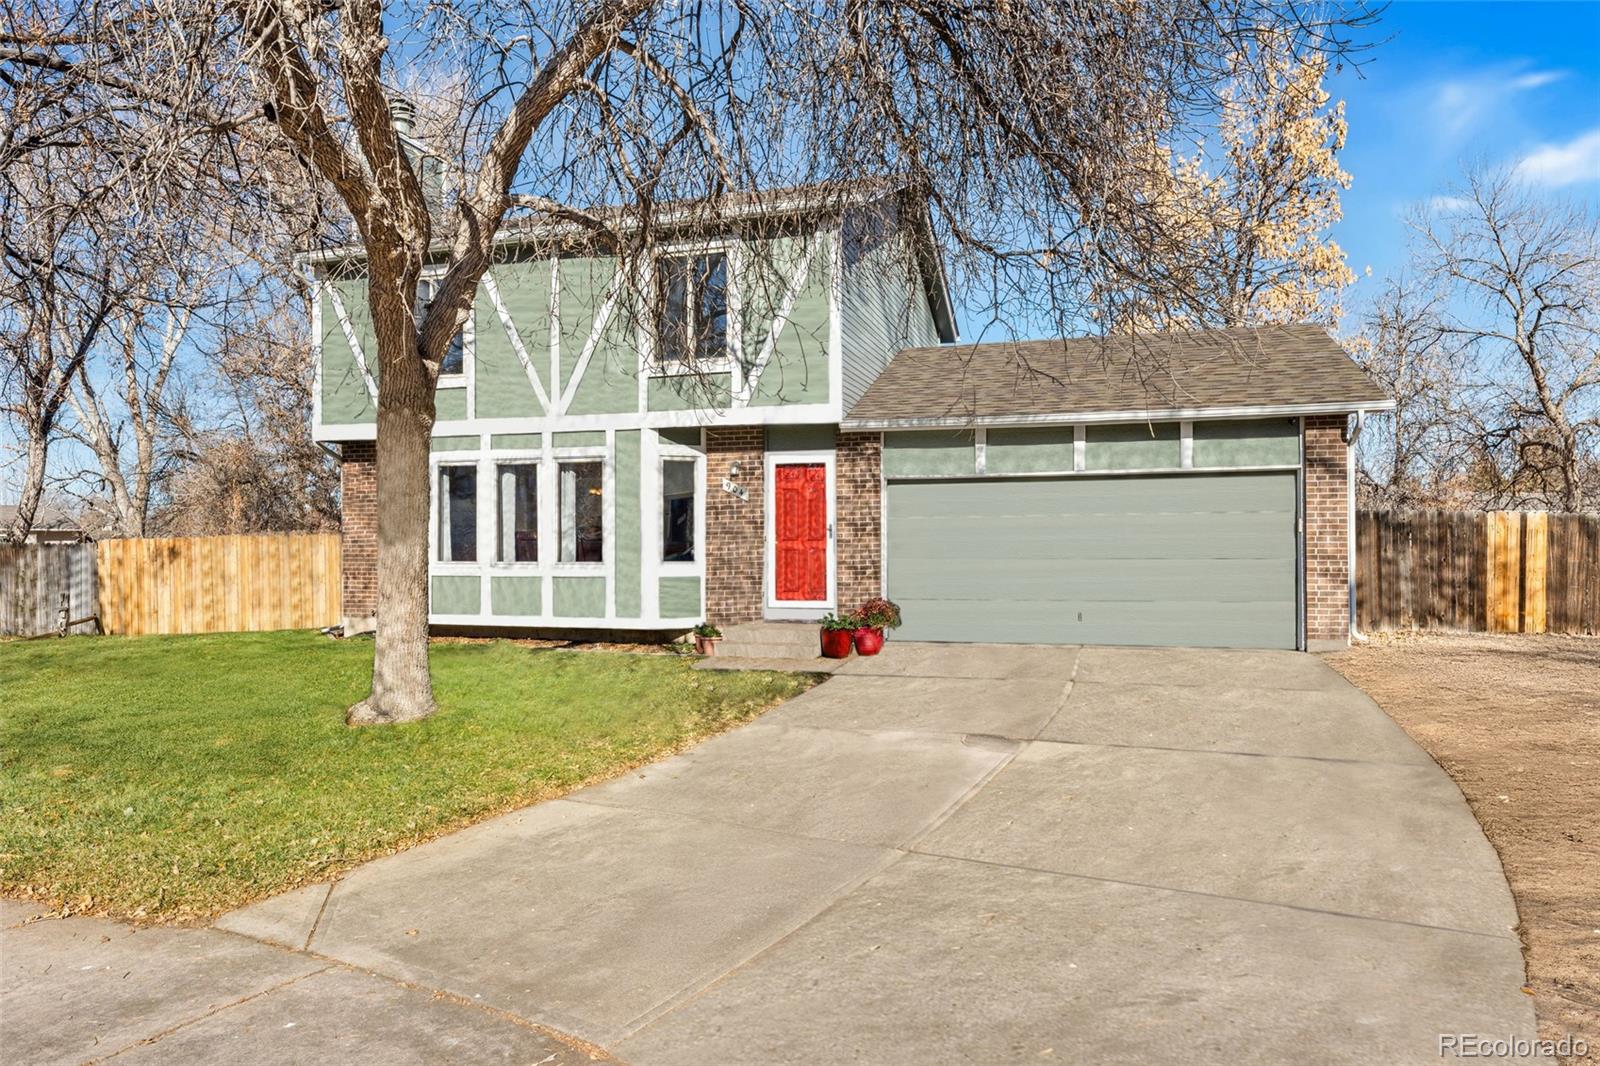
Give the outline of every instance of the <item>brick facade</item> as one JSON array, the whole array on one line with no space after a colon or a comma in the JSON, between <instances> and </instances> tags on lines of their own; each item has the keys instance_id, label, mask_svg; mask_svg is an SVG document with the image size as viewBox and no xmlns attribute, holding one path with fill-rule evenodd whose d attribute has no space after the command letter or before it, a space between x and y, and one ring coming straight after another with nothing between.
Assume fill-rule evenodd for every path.
<instances>
[{"instance_id":1,"label":"brick facade","mask_svg":"<svg viewBox=\"0 0 1600 1066\"><path fill-rule=\"evenodd\" d=\"M836 570L837 606L842 611L852 610L865 600L881 594L882 549L881 464L882 436L878 433L841 433L836 442Z\"/></svg>"},{"instance_id":2,"label":"brick facade","mask_svg":"<svg viewBox=\"0 0 1600 1066\"><path fill-rule=\"evenodd\" d=\"M759 620L762 616L763 572L765 549L764 494L765 429L761 426L710 428L706 431L705 542L705 605L707 619L718 626ZM733 479L747 490L749 498L742 500L720 487L735 460L741 465L740 473Z\"/></svg>"},{"instance_id":3,"label":"brick facade","mask_svg":"<svg viewBox=\"0 0 1600 1066\"><path fill-rule=\"evenodd\" d=\"M375 442L350 442L341 445L341 555L342 612L347 633L370 630L375 615L377 595L377 469Z\"/></svg>"},{"instance_id":4,"label":"brick facade","mask_svg":"<svg viewBox=\"0 0 1600 1066\"><path fill-rule=\"evenodd\" d=\"M1349 449L1344 440L1346 415L1306 417L1304 435L1306 634L1308 643L1349 641L1348 475Z\"/></svg>"}]
</instances>

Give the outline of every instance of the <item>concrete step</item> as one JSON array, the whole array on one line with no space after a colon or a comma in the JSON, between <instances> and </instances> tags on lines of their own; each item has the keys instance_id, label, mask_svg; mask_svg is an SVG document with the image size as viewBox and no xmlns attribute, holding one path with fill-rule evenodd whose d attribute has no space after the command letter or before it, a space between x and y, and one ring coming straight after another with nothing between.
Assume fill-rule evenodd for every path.
<instances>
[{"instance_id":1,"label":"concrete step","mask_svg":"<svg viewBox=\"0 0 1600 1066\"><path fill-rule=\"evenodd\" d=\"M776 643L772 642L724 639L719 645L715 653L716 657L777 658L791 658L806 659L819 657L820 651L820 639L814 636L810 641Z\"/></svg>"}]
</instances>

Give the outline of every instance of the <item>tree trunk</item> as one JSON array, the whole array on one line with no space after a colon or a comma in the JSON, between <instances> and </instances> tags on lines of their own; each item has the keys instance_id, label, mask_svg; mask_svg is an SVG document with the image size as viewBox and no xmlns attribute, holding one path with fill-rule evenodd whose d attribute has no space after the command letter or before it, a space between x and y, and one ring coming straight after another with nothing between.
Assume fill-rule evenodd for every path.
<instances>
[{"instance_id":1,"label":"tree trunk","mask_svg":"<svg viewBox=\"0 0 1600 1066\"><path fill-rule=\"evenodd\" d=\"M15 516L10 527L5 533L5 539L15 543L22 543L27 537L32 528L43 489L47 450L45 439L30 426L26 451L27 455L24 481L19 497Z\"/></svg>"},{"instance_id":2,"label":"tree trunk","mask_svg":"<svg viewBox=\"0 0 1600 1066\"><path fill-rule=\"evenodd\" d=\"M423 719L436 711L428 662L430 447L435 412L432 376L416 352L416 331L402 302L374 299L374 316L381 367L377 419L377 606L372 688L369 697L347 710L348 725L397 723Z\"/></svg>"}]
</instances>

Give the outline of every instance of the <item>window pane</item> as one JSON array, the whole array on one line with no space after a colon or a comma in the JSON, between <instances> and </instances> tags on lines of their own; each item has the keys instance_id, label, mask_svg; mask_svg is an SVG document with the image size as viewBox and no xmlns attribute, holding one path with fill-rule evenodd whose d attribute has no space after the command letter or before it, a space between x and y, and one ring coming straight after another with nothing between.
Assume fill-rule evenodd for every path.
<instances>
[{"instance_id":1,"label":"window pane","mask_svg":"<svg viewBox=\"0 0 1600 1066\"><path fill-rule=\"evenodd\" d=\"M663 561L694 561L696 536L695 521L696 463L692 460L665 460L662 465Z\"/></svg>"},{"instance_id":2,"label":"window pane","mask_svg":"<svg viewBox=\"0 0 1600 1066\"><path fill-rule=\"evenodd\" d=\"M680 362L689 356L689 321L688 260L681 257L662 258L657 265L657 284L660 315L658 326L658 361L663 363Z\"/></svg>"},{"instance_id":3,"label":"window pane","mask_svg":"<svg viewBox=\"0 0 1600 1066\"><path fill-rule=\"evenodd\" d=\"M441 362L440 375L459 375L464 373L464 329L458 329L453 336ZM435 282L431 279L423 279L418 281L417 292L417 302L415 312L416 323L419 328L435 293Z\"/></svg>"},{"instance_id":4,"label":"window pane","mask_svg":"<svg viewBox=\"0 0 1600 1066\"><path fill-rule=\"evenodd\" d=\"M439 560L444 561L465 562L476 561L476 468L472 466L446 466L439 469Z\"/></svg>"},{"instance_id":5,"label":"window pane","mask_svg":"<svg viewBox=\"0 0 1600 1066\"><path fill-rule=\"evenodd\" d=\"M442 360L440 370L440 375L458 375L464 373L464 330L457 330L453 336L449 346Z\"/></svg>"},{"instance_id":6,"label":"window pane","mask_svg":"<svg viewBox=\"0 0 1600 1066\"><path fill-rule=\"evenodd\" d=\"M695 339L695 358L700 359L720 359L726 351L727 315L727 280L726 256L720 253L696 257L694 279L696 315L694 335Z\"/></svg>"},{"instance_id":7,"label":"window pane","mask_svg":"<svg viewBox=\"0 0 1600 1066\"><path fill-rule=\"evenodd\" d=\"M538 558L537 545L537 465L530 463L498 464L499 509L498 562L536 562Z\"/></svg>"},{"instance_id":8,"label":"window pane","mask_svg":"<svg viewBox=\"0 0 1600 1066\"><path fill-rule=\"evenodd\" d=\"M603 562L603 464L598 461L560 463L560 517L561 531L560 560L564 562Z\"/></svg>"}]
</instances>

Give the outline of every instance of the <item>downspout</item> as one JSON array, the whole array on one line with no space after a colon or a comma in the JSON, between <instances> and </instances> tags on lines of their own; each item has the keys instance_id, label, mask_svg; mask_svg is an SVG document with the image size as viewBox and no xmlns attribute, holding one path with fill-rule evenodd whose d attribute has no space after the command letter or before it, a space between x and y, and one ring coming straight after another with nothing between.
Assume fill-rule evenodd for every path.
<instances>
[{"instance_id":1,"label":"downspout","mask_svg":"<svg viewBox=\"0 0 1600 1066\"><path fill-rule=\"evenodd\" d=\"M1347 592L1350 638L1353 642L1363 644L1367 642L1367 637L1360 632L1357 607L1357 562L1355 479L1356 460L1355 449L1364 426L1365 411L1357 408L1353 428L1347 441Z\"/></svg>"}]
</instances>

